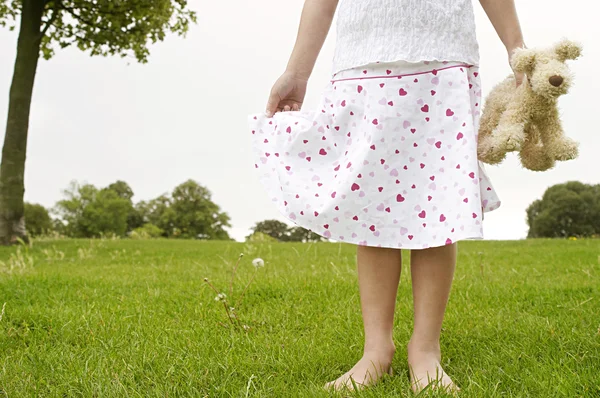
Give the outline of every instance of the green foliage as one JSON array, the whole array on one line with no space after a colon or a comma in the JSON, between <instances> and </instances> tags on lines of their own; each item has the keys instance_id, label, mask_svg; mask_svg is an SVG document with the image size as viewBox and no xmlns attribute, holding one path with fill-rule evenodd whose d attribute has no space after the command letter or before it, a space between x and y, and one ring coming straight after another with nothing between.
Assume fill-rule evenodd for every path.
<instances>
[{"instance_id":1,"label":"green foliage","mask_svg":"<svg viewBox=\"0 0 600 398\"><path fill-rule=\"evenodd\" d=\"M24 203L24 215L26 223L27 233L31 236L37 236L46 234L53 229L53 222L46 208L42 205L36 204Z\"/></svg>"},{"instance_id":2,"label":"green foliage","mask_svg":"<svg viewBox=\"0 0 600 398\"><path fill-rule=\"evenodd\" d=\"M133 191L129 185L126 182L119 180L114 183L110 184L106 189L112 190L113 191L120 197L127 200L131 201L134 195Z\"/></svg>"},{"instance_id":3,"label":"green foliage","mask_svg":"<svg viewBox=\"0 0 600 398\"><path fill-rule=\"evenodd\" d=\"M131 207L131 201L122 197L112 189L98 189L91 184L79 185L73 181L69 189L64 191L66 198L57 203L56 210L66 224L64 228L66 235L74 237L97 237L107 234L114 234L118 236L124 236L127 230L127 220Z\"/></svg>"},{"instance_id":4,"label":"green foliage","mask_svg":"<svg viewBox=\"0 0 600 398\"><path fill-rule=\"evenodd\" d=\"M129 208L127 218L127 231L132 231L137 228L143 226L144 222L143 217L135 207L133 203L132 199L134 195L132 188L125 182L119 180L114 183L110 184L106 189L112 190L120 197L128 201L130 205Z\"/></svg>"},{"instance_id":5,"label":"green foliage","mask_svg":"<svg viewBox=\"0 0 600 398\"><path fill-rule=\"evenodd\" d=\"M299 226L295 226L290 229L289 236L289 240L295 242L314 242L327 241L327 238L320 235L309 230Z\"/></svg>"},{"instance_id":6,"label":"green foliage","mask_svg":"<svg viewBox=\"0 0 600 398\"><path fill-rule=\"evenodd\" d=\"M251 236L257 233L262 233L282 242L317 242L327 240L324 237L300 226L288 227L288 225L278 220L273 219L259 222L258 221L252 229L253 233L245 238L249 241Z\"/></svg>"},{"instance_id":7,"label":"green foliage","mask_svg":"<svg viewBox=\"0 0 600 398\"><path fill-rule=\"evenodd\" d=\"M528 234L529 238L549 237L554 238L581 237L589 237L600 234L600 185L590 185L574 181L555 185L546 190L541 200L534 201L527 209L527 221L530 228Z\"/></svg>"},{"instance_id":8,"label":"green foliage","mask_svg":"<svg viewBox=\"0 0 600 398\"><path fill-rule=\"evenodd\" d=\"M118 181L103 189L99 189L90 184L79 185L75 181L64 192L66 198L58 202L54 210L60 218L52 220L41 205L26 205L27 225L32 235L41 235L53 230L60 234L72 237L99 237L113 234L122 238L129 231L133 238L151 238L160 237L227 240L231 239L224 228L230 226L230 218L212 201L210 191L191 180L176 187L171 195L164 195L149 201L142 201L134 205L132 202L133 192L125 182Z\"/></svg>"},{"instance_id":9,"label":"green foliage","mask_svg":"<svg viewBox=\"0 0 600 398\"><path fill-rule=\"evenodd\" d=\"M131 232L131 238L136 239L142 239L157 238L161 237L164 233L164 231L155 225L151 224L152 223L147 223L142 226L135 229Z\"/></svg>"},{"instance_id":10,"label":"green foliage","mask_svg":"<svg viewBox=\"0 0 600 398\"><path fill-rule=\"evenodd\" d=\"M133 56L139 62L146 63L149 53L148 44L164 40L168 31L183 36L187 31L190 24L196 22L196 13L187 9L187 0L118 0L94 0L37 0L44 5L44 19L41 29L43 33L41 51L44 58L49 59L54 55L55 49L68 47L74 45L83 51L88 51L92 55L108 56L106 55ZM13 30L21 8L21 1L13 0L0 0L0 26L8 26Z\"/></svg>"},{"instance_id":11,"label":"green foliage","mask_svg":"<svg viewBox=\"0 0 600 398\"><path fill-rule=\"evenodd\" d=\"M8 26L11 31L15 29L15 22L20 11L20 2L16 0L0 0L0 27L4 27Z\"/></svg>"},{"instance_id":12,"label":"green foliage","mask_svg":"<svg viewBox=\"0 0 600 398\"><path fill-rule=\"evenodd\" d=\"M131 198L135 195L129 185L122 181L118 181L101 190L90 184L79 185L75 181L64 192L65 198L57 203L55 210L60 218L53 221L53 229L58 233L71 237L98 237L113 234L120 238L129 233L134 238L172 237L177 238L231 240L224 228L231 226L229 216L220 210L219 206L212 201L208 189L191 180L189 180L175 188L171 195L163 195L150 201L142 201L134 205Z\"/></svg>"},{"instance_id":13,"label":"green foliage","mask_svg":"<svg viewBox=\"0 0 600 398\"><path fill-rule=\"evenodd\" d=\"M144 223L150 223L159 227L165 231L165 237L168 236L166 231L172 231L173 227L172 222L172 212L170 208L170 198L165 194L148 201L142 201L136 204L135 207L136 212Z\"/></svg>"},{"instance_id":14,"label":"green foliage","mask_svg":"<svg viewBox=\"0 0 600 398\"><path fill-rule=\"evenodd\" d=\"M269 236L279 241L289 241L289 230L288 225L278 220L273 219L271 220L265 220L257 223L252 229L254 233L259 232Z\"/></svg>"},{"instance_id":15,"label":"green foliage","mask_svg":"<svg viewBox=\"0 0 600 398\"><path fill-rule=\"evenodd\" d=\"M261 232L253 232L253 233L247 236L246 236L245 240L248 242L273 242L277 241L277 239L265 233Z\"/></svg>"},{"instance_id":16,"label":"green foliage","mask_svg":"<svg viewBox=\"0 0 600 398\"><path fill-rule=\"evenodd\" d=\"M220 212L220 208L211 199L211 195L208 189L200 185L196 182L192 180L188 180L175 188L170 199L170 208L168 213L168 217L171 224L175 229L173 235L185 238L212 239L230 239L223 227L230 227L230 218L226 213Z\"/></svg>"}]
</instances>

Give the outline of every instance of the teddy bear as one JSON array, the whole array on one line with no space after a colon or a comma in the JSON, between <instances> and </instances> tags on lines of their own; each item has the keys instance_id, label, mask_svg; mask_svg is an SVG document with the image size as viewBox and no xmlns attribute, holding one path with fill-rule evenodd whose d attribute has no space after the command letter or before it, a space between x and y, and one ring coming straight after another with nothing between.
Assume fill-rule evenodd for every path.
<instances>
[{"instance_id":1,"label":"teddy bear","mask_svg":"<svg viewBox=\"0 0 600 398\"><path fill-rule=\"evenodd\" d=\"M511 59L511 65L514 71L525 73L525 78L522 84L517 87L513 74L494 87L486 99L478 132L478 159L485 163L498 164L504 160L507 152L518 151L522 165L529 170L544 171L554 167L556 161L564 161L576 158L578 154L578 144L565 136L562 128L557 105L558 98L567 92L572 83L573 77L565 61L577 59L581 54L581 46L566 39L545 50L521 48L515 50Z\"/></svg>"}]
</instances>

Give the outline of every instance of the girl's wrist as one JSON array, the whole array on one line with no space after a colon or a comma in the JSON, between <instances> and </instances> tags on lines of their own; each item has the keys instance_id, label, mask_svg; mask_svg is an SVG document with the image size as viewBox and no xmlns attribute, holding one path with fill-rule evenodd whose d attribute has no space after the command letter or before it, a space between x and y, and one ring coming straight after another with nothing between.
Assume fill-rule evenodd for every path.
<instances>
[{"instance_id":1,"label":"girl's wrist","mask_svg":"<svg viewBox=\"0 0 600 398\"><path fill-rule=\"evenodd\" d=\"M297 79L301 80L308 81L309 78L311 73L310 71L306 71L298 69L291 68L287 67L289 68L286 68L285 73L286 73Z\"/></svg>"},{"instance_id":2,"label":"girl's wrist","mask_svg":"<svg viewBox=\"0 0 600 398\"><path fill-rule=\"evenodd\" d=\"M506 49L509 54L512 54L513 51L518 48L525 48L526 46L523 39L519 39L505 45Z\"/></svg>"}]
</instances>

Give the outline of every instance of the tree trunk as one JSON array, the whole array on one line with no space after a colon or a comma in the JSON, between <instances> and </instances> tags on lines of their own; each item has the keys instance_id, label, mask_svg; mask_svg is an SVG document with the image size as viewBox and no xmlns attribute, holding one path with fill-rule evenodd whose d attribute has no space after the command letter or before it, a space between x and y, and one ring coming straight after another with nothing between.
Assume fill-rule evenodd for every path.
<instances>
[{"instance_id":1,"label":"tree trunk","mask_svg":"<svg viewBox=\"0 0 600 398\"><path fill-rule=\"evenodd\" d=\"M15 66L9 96L9 105L5 137L0 168L0 244L13 244L19 239L26 239L24 215L24 176L30 108L35 77L40 50L41 36L40 31L45 4L45 0L23 0Z\"/></svg>"}]
</instances>

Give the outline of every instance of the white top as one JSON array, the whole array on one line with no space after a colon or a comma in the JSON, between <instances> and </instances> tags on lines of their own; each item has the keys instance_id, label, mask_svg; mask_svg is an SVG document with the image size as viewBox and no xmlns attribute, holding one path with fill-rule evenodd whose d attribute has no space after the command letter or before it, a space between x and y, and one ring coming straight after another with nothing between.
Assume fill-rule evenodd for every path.
<instances>
[{"instance_id":1,"label":"white top","mask_svg":"<svg viewBox=\"0 0 600 398\"><path fill-rule=\"evenodd\" d=\"M340 0L337 12L337 35L332 74L344 69L360 66L376 61L385 62L401 60L410 62L431 61L453 61L464 62L475 65L479 64L479 50L476 36L474 14L471 0Z\"/></svg>"}]
</instances>

